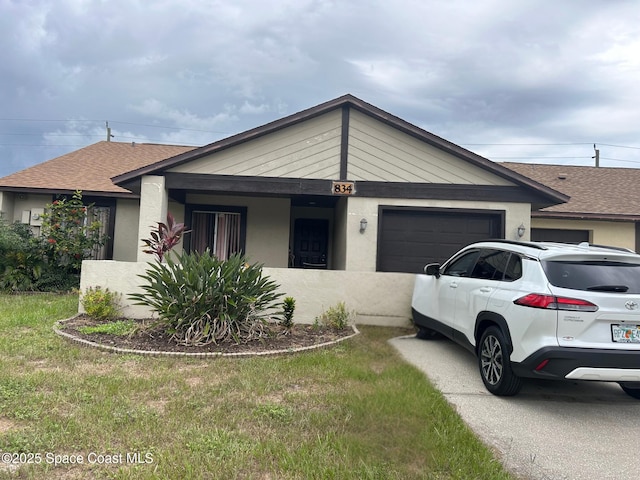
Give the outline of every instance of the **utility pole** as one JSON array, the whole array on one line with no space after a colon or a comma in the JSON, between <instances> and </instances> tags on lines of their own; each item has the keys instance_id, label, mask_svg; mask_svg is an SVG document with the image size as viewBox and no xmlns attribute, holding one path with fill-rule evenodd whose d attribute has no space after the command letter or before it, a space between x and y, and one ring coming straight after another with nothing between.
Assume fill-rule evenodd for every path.
<instances>
[{"instance_id":1,"label":"utility pole","mask_svg":"<svg viewBox=\"0 0 640 480\"><path fill-rule=\"evenodd\" d=\"M110 139L114 137L111 133L111 129L109 126L108 121L105 122L106 126L107 133L107 137L106 141L109 142L112 140Z\"/></svg>"},{"instance_id":2,"label":"utility pole","mask_svg":"<svg viewBox=\"0 0 640 480\"><path fill-rule=\"evenodd\" d=\"M595 166L598 167L599 167L600 153L599 149L596 148L596 144L594 144L594 148L595 154L592 158L596 159L595 160Z\"/></svg>"}]
</instances>

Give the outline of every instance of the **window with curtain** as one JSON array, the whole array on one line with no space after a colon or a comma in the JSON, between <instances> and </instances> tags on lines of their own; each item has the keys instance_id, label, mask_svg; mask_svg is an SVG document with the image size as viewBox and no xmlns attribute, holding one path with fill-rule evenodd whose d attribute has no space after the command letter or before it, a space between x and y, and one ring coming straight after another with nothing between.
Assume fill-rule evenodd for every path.
<instances>
[{"instance_id":1,"label":"window with curtain","mask_svg":"<svg viewBox=\"0 0 640 480\"><path fill-rule=\"evenodd\" d=\"M100 235L109 237L110 231L110 223L111 211L110 207L93 206L89 210L85 220L85 225L89 222L96 221L101 222ZM104 260L109 258L108 248L109 246L108 240L104 245L95 247L91 254L90 258L94 260Z\"/></svg>"},{"instance_id":2,"label":"window with curtain","mask_svg":"<svg viewBox=\"0 0 640 480\"><path fill-rule=\"evenodd\" d=\"M243 250L242 239L242 218L241 213L231 212L203 211L194 210L192 214L190 247L191 251L203 252L208 248L219 260L226 260L232 255Z\"/></svg>"}]
</instances>

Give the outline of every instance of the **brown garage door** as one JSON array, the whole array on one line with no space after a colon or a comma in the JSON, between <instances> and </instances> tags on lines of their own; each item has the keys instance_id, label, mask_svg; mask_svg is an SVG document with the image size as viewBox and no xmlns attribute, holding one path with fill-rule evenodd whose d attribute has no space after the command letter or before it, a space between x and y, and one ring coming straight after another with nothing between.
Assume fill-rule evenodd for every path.
<instances>
[{"instance_id":1,"label":"brown garage door","mask_svg":"<svg viewBox=\"0 0 640 480\"><path fill-rule=\"evenodd\" d=\"M589 231L585 230L572 230L550 229L533 228L531 231L531 241L546 241L550 242L573 243L577 244L583 242L589 242Z\"/></svg>"},{"instance_id":2,"label":"brown garage door","mask_svg":"<svg viewBox=\"0 0 640 480\"><path fill-rule=\"evenodd\" d=\"M415 209L407 208L381 208L379 212L378 252L377 271L417 273L422 272L425 263L442 262L462 247L475 241L504 237L503 220L505 212L498 212L454 210Z\"/></svg>"}]
</instances>

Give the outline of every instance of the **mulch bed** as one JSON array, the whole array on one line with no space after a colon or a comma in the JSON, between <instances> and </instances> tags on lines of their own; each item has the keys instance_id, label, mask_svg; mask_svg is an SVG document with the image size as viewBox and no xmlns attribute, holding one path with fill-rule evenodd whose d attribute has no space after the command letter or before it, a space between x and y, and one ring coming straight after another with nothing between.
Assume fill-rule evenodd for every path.
<instances>
[{"instance_id":1,"label":"mulch bed","mask_svg":"<svg viewBox=\"0 0 640 480\"><path fill-rule=\"evenodd\" d=\"M352 335L356 332L351 327L340 330L327 327L302 324L297 324L289 331L278 325L269 325L269 333L265 337L245 343L238 344L230 342L200 346L185 346L177 344L155 324L154 319L136 320L142 327L134 335L115 335L95 333L91 334L82 333L79 329L84 326L92 326L110 322L98 320L86 315L79 315L56 325L57 329L69 335L105 346L133 350L158 352L210 353L235 354L264 353L309 347L335 341Z\"/></svg>"}]
</instances>

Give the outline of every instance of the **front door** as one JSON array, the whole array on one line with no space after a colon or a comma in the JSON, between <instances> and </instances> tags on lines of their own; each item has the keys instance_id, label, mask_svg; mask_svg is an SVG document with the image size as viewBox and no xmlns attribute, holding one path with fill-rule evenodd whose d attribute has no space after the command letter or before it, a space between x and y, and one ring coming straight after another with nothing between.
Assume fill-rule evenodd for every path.
<instances>
[{"instance_id":1,"label":"front door","mask_svg":"<svg viewBox=\"0 0 640 480\"><path fill-rule=\"evenodd\" d=\"M328 224L328 220L324 219L296 219L294 226L294 246L292 254L293 266L297 268L312 268L327 269Z\"/></svg>"}]
</instances>

